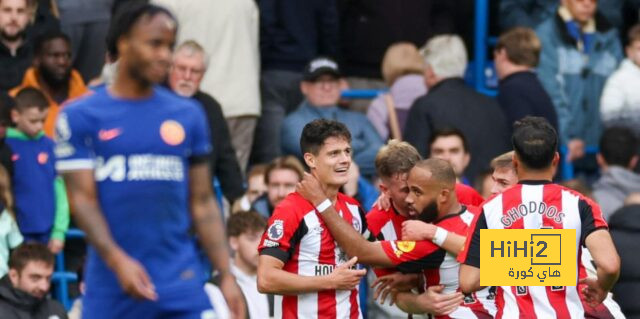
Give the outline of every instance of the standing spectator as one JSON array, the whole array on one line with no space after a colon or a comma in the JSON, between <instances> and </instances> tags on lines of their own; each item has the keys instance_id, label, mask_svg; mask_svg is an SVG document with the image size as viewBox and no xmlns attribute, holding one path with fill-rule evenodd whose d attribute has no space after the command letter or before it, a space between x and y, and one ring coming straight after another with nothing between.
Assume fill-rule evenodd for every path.
<instances>
[{"instance_id":1,"label":"standing spectator","mask_svg":"<svg viewBox=\"0 0 640 319\"><path fill-rule=\"evenodd\" d=\"M222 191L229 203L233 203L242 196L244 191L242 183L243 179L237 159L231 143L231 139L227 125L224 118L220 104L208 94L200 90L200 84L208 68L207 56L203 48L196 41L188 40L178 46L174 52L172 66L169 73L168 82L171 89L179 95L197 100L202 107L207 117L213 146L211 154L210 164L212 175L217 177L221 185Z\"/></svg>"},{"instance_id":2,"label":"standing spectator","mask_svg":"<svg viewBox=\"0 0 640 319\"><path fill-rule=\"evenodd\" d=\"M56 173L55 166L54 144L52 140L44 135L42 129L48 106L46 96L35 88L24 88L17 93L15 109L11 111L12 120L17 126L8 129L6 141L14 152L13 158L15 171L12 181L15 203L16 217L20 230L26 241L36 241L42 243L48 243L51 251L57 254L64 246L65 234L69 224L69 207L64 182Z\"/></svg>"},{"instance_id":3,"label":"standing spectator","mask_svg":"<svg viewBox=\"0 0 640 319\"><path fill-rule=\"evenodd\" d=\"M563 0L556 14L550 17L535 29L542 44L542 51L538 71L538 76L554 105L558 116L560 145L568 145L568 160L572 161L584 157L585 145L596 145L601 132L601 123L599 113L600 96L606 80L615 69L622 54L617 32L600 16L596 14L596 1ZM589 169L586 163L577 163L585 169Z\"/></svg>"},{"instance_id":4,"label":"standing spectator","mask_svg":"<svg viewBox=\"0 0 640 319\"><path fill-rule=\"evenodd\" d=\"M390 138L401 139L401 136L390 136L396 124L400 135L404 128L409 110L415 99L427 93L423 75L424 71L424 61L420 55L415 45L405 42L401 42L393 45L388 48L383 59L381 69L384 81L389 88L389 93L384 95L380 95L372 101L367 110L367 116L384 141ZM389 111L393 107L395 115Z\"/></svg>"},{"instance_id":5,"label":"standing spectator","mask_svg":"<svg viewBox=\"0 0 640 319\"><path fill-rule=\"evenodd\" d=\"M25 31L29 23L30 18L27 0L2 0L0 3L0 90L7 91L19 84L25 72L32 62L33 56L32 47Z\"/></svg>"},{"instance_id":6,"label":"standing spectator","mask_svg":"<svg viewBox=\"0 0 640 319\"><path fill-rule=\"evenodd\" d=\"M108 31L111 14L111 10L114 0L93 0L89 2L81 0L56 0L60 13L61 30L70 37L73 44L73 50L72 54L74 67L79 71L85 82L99 75L104 61L103 60L106 50L106 43L105 39Z\"/></svg>"},{"instance_id":7,"label":"standing spectator","mask_svg":"<svg viewBox=\"0 0 640 319\"><path fill-rule=\"evenodd\" d=\"M44 245L37 243L27 243L18 247L11 255L9 263L9 274L0 279L0 316L4 319L49 319L53 318L66 319L67 315L63 306L58 302L47 297L51 284L51 279L54 268L54 256Z\"/></svg>"},{"instance_id":8,"label":"standing spectator","mask_svg":"<svg viewBox=\"0 0 640 319\"><path fill-rule=\"evenodd\" d=\"M538 116L546 118L556 131L558 127L557 115L551 99L541 84L533 70L538 64L541 47L540 41L533 30L528 28L517 27L502 34L498 40L494 52L495 67L500 80L497 100L505 115L508 127L511 128L514 122L526 116Z\"/></svg>"},{"instance_id":9,"label":"standing spectator","mask_svg":"<svg viewBox=\"0 0 640 319\"><path fill-rule=\"evenodd\" d=\"M257 286L258 248L262 235L266 228L266 220L257 213L253 211L247 212L240 212L231 216L227 222L227 233L229 244L234 254L234 258L231 264L231 271L243 293L248 309L248 318L254 319L265 318L270 313L268 300L266 295L258 292Z\"/></svg>"},{"instance_id":10,"label":"standing spectator","mask_svg":"<svg viewBox=\"0 0 640 319\"><path fill-rule=\"evenodd\" d=\"M259 213L263 217L267 219L271 216L275 208L286 196L295 191L296 185L302 180L304 173L304 168L298 159L292 156L283 156L275 159L267 166L264 175L264 179L267 189L266 193L255 200L252 205L252 209Z\"/></svg>"},{"instance_id":11,"label":"standing spectator","mask_svg":"<svg viewBox=\"0 0 640 319\"><path fill-rule=\"evenodd\" d=\"M612 213L622 206L624 201L627 196L634 192L640 192L640 175L636 174L633 170L638 161L638 156L636 152L639 146L638 139L630 129L621 127L612 127L605 130L600 140L600 152L597 156L597 160L602 174L600 178L593 186L593 194L596 200L600 205L605 219L608 220Z\"/></svg>"},{"instance_id":12,"label":"standing spectator","mask_svg":"<svg viewBox=\"0 0 640 319\"><path fill-rule=\"evenodd\" d=\"M251 159L252 163L267 163L281 155L280 134L282 123L286 115L295 110L303 99L299 86L305 65L310 60L319 55L337 57L338 53L338 14L335 0L280 1L276 0L262 0L258 2L260 9L260 47L262 72L260 80L262 111L256 129Z\"/></svg>"},{"instance_id":13,"label":"standing spectator","mask_svg":"<svg viewBox=\"0 0 640 319\"><path fill-rule=\"evenodd\" d=\"M353 158L358 165L363 176L370 177L375 174L374 159L379 149L382 145L382 141L368 119L361 113L340 108L336 105L340 98L340 89L339 84L341 77L341 73L336 62L328 58L319 57L310 61L305 70L303 80L299 86L306 99L297 110L286 117L282 127L282 146L284 154L291 154L302 158L302 153L300 149L300 137L304 127L307 123L319 118L338 120L350 128L353 139L351 145L353 149Z\"/></svg>"},{"instance_id":14,"label":"standing spectator","mask_svg":"<svg viewBox=\"0 0 640 319\"><path fill-rule=\"evenodd\" d=\"M415 147L423 157L429 157L429 142L434 131L446 127L452 127L459 130L468 138L469 148L469 153L473 155L465 172L465 176L472 180L493 157L509 149L508 129L503 114L495 100L476 92L465 84L462 78L467 65L467 53L461 38L454 35L444 35L435 37L428 42L422 51L426 63L425 78L429 93L417 99L411 107L404 132L404 138Z\"/></svg>"},{"instance_id":15,"label":"standing spectator","mask_svg":"<svg viewBox=\"0 0 640 319\"><path fill-rule=\"evenodd\" d=\"M76 70L72 69L71 60L71 43L69 38L64 34L60 32L55 32L46 34L36 40L34 51L34 57L33 66L26 71L21 85L11 90L10 93L13 97L22 89L28 87L33 87L42 91L47 99L49 108L43 129L47 136L53 137L55 121L62 105L66 101L80 96L84 94L88 91L81 76Z\"/></svg>"},{"instance_id":16,"label":"standing spectator","mask_svg":"<svg viewBox=\"0 0 640 319\"><path fill-rule=\"evenodd\" d=\"M637 302L636 296L640 295L640 259L637 258L638 251L637 246L640 239L640 218L638 218L640 211L640 194L635 193L629 196L625 201L625 205L614 212L609 219L609 227L615 244L621 258L621 268L620 277L612 292L627 318L636 318L640 317L640 306Z\"/></svg>"},{"instance_id":17,"label":"standing spectator","mask_svg":"<svg viewBox=\"0 0 640 319\"><path fill-rule=\"evenodd\" d=\"M622 61L619 67L608 79L603 90L600 105L600 114L605 126L622 125L626 126L634 130L637 136L640 137L640 90L637 89L637 83L640 83L640 23L630 29L628 33L628 43L626 49L626 59Z\"/></svg>"},{"instance_id":18,"label":"standing spectator","mask_svg":"<svg viewBox=\"0 0 640 319\"><path fill-rule=\"evenodd\" d=\"M559 0L500 0L500 13L499 18L501 27L505 30L514 27L519 26L535 28L543 22L554 15L558 7ZM627 0L608 0L604 1L599 1L598 11L617 28L621 28L623 24L623 6L625 1L631 2ZM586 0L588 1L597 2L593 0Z\"/></svg>"},{"instance_id":19,"label":"standing spectator","mask_svg":"<svg viewBox=\"0 0 640 319\"><path fill-rule=\"evenodd\" d=\"M208 70L202 81L201 90L217 99L220 103L229 128L232 144L242 171L246 170L255 130L260 111L259 70L259 47L258 38L259 28L258 9L254 0L154 0L150 2L164 6L174 13L180 26L177 39L178 43L191 38L202 45L215 67Z\"/></svg>"},{"instance_id":20,"label":"standing spectator","mask_svg":"<svg viewBox=\"0 0 640 319\"><path fill-rule=\"evenodd\" d=\"M396 0L371 1L367 0L339 0L341 33L342 64L351 88L358 89L381 89L385 87L380 68L380 64L387 49L392 44L403 41L410 42L417 46L421 46L434 35L455 32L453 15L456 9L455 1L421 0L404 0L400 6ZM356 106L357 109L366 108L367 103L360 107Z\"/></svg>"},{"instance_id":21,"label":"standing spectator","mask_svg":"<svg viewBox=\"0 0 640 319\"><path fill-rule=\"evenodd\" d=\"M60 31L60 23L58 17L52 12L51 1L48 3L42 0L37 1L35 0L27 0L27 3L30 16L30 23L27 30L28 37L35 39L49 33Z\"/></svg>"},{"instance_id":22,"label":"standing spectator","mask_svg":"<svg viewBox=\"0 0 640 319\"><path fill-rule=\"evenodd\" d=\"M456 175L456 182L470 185L470 180L464 176L465 169L468 167L471 157L467 141L463 133L459 130L455 128L444 128L435 131L432 136L429 142L430 152L430 157L445 160L451 164Z\"/></svg>"}]
</instances>

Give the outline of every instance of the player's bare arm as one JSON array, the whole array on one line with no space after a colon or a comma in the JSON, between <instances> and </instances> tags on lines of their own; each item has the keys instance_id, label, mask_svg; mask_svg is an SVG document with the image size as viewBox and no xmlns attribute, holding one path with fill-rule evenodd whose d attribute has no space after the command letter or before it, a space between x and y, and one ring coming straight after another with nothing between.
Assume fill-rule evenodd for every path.
<instances>
[{"instance_id":1,"label":"player's bare arm","mask_svg":"<svg viewBox=\"0 0 640 319\"><path fill-rule=\"evenodd\" d=\"M112 238L109 228L98 204L93 170L78 170L64 173L64 177L70 198L74 208L74 218L79 227L85 232L87 241L94 247L106 263L116 274L120 284L126 293L136 298L153 300L157 300L157 294L149 276L143 266L124 252Z\"/></svg>"},{"instance_id":2,"label":"player's bare arm","mask_svg":"<svg viewBox=\"0 0 640 319\"><path fill-rule=\"evenodd\" d=\"M230 270L229 256L222 219L211 188L209 167L207 162L190 165L189 174L190 205L194 226L200 242L203 248L207 253L212 264L220 274L221 278L220 288L231 311L235 318L246 318L246 307L243 296Z\"/></svg>"},{"instance_id":3,"label":"player's bare arm","mask_svg":"<svg viewBox=\"0 0 640 319\"><path fill-rule=\"evenodd\" d=\"M409 292L401 292L396 295L395 303L399 308L408 313L419 314L429 313L435 315L446 315L454 311L460 304L464 298L463 294L459 292L456 292L452 294L443 294L441 293L444 288L442 285L428 287L426 292L420 294L416 294Z\"/></svg>"},{"instance_id":4,"label":"player's bare arm","mask_svg":"<svg viewBox=\"0 0 640 319\"><path fill-rule=\"evenodd\" d=\"M587 287L583 291L587 303L593 306L600 304L606 297L609 291L612 289L618 278L620 273L620 258L616 250L609 232L605 229L598 229L589 234L585 240L585 244L591 253L597 269L597 279L584 278L580 283L586 283Z\"/></svg>"},{"instance_id":5,"label":"player's bare arm","mask_svg":"<svg viewBox=\"0 0 640 319\"><path fill-rule=\"evenodd\" d=\"M295 295L326 290L353 290L360 282L362 277L366 274L366 270L362 269L351 269L357 262L357 258L353 258L344 264L337 266L333 272L328 275L320 276L302 276L288 272L282 269L284 265L282 261L274 257L267 255L262 255L259 257L258 274L258 290L262 293L266 293L284 295Z\"/></svg>"},{"instance_id":6,"label":"player's bare arm","mask_svg":"<svg viewBox=\"0 0 640 319\"><path fill-rule=\"evenodd\" d=\"M409 220L402 223L402 236L403 240L417 241L424 240L432 241L435 236L438 226L417 220ZM456 234L452 232L448 232L445 241L439 246L455 256L457 256L464 246L466 237Z\"/></svg>"},{"instance_id":7,"label":"player's bare arm","mask_svg":"<svg viewBox=\"0 0 640 319\"><path fill-rule=\"evenodd\" d=\"M322 218L327 225L331 234L343 250L350 256L358 257L359 262L365 264L377 267L394 267L393 263L385 253L379 242L369 242L337 213L332 205L320 214ZM328 198L324 192L317 178L310 174L306 173L303 179L297 186L296 191L316 207L321 203Z\"/></svg>"}]
</instances>

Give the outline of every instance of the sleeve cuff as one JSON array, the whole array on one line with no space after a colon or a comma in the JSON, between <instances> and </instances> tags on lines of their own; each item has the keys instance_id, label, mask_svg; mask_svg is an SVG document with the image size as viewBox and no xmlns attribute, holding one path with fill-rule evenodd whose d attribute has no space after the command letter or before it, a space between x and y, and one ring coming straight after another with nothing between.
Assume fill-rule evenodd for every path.
<instances>
[{"instance_id":1,"label":"sleeve cuff","mask_svg":"<svg viewBox=\"0 0 640 319\"><path fill-rule=\"evenodd\" d=\"M51 239L54 239L59 240L64 242L65 240L65 235L66 231L58 231L54 230L51 235Z\"/></svg>"},{"instance_id":2,"label":"sleeve cuff","mask_svg":"<svg viewBox=\"0 0 640 319\"><path fill-rule=\"evenodd\" d=\"M94 160L90 159L75 159L71 160L60 160L56 161L56 170L60 172L70 171L75 170L89 170L95 168L95 164Z\"/></svg>"}]
</instances>

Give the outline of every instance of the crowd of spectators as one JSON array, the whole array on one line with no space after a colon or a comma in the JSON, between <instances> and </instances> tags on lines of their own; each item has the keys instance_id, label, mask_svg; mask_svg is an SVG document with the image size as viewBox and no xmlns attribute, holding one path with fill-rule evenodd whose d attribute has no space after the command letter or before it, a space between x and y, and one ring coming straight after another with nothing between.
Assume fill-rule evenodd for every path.
<instances>
[{"instance_id":1,"label":"crowd of spectators","mask_svg":"<svg viewBox=\"0 0 640 319\"><path fill-rule=\"evenodd\" d=\"M640 181L638 158L640 126L640 26L624 12L640 10L639 0L501 0L494 9L501 31L492 52L499 81L495 98L475 91L465 79L471 42L466 31L472 22L463 13L472 11L473 1L386 1L168 0L150 0L174 13L179 25L176 47L165 85L180 96L198 101L208 119L213 148L209 165L220 186L225 214L233 223L229 227L230 244L238 256L234 268L246 296L253 299L256 292L246 292L247 282L255 281L255 266L247 250L248 245L258 246L254 235L266 225L262 222L305 176L299 137L306 123L319 118L338 120L350 128L353 165L349 171L350 181L341 191L359 200L368 211L380 193L388 192L390 182L376 172L376 157L388 140L405 140L423 156L445 159L453 165L461 191L477 202L472 186L486 199L493 193L491 182L502 183L509 179L512 123L528 115L544 117L558 130L565 156L560 160L573 162L581 182L589 188L612 226L614 240L619 240L622 259L634 249L624 244L640 234L637 218ZM9 253L24 241L42 243L54 254L62 251L72 209L67 203L65 187L56 173L52 138L66 132L55 132L54 123L67 102L89 93L94 86L108 85L117 71L117 55L107 45L110 19L123 1L111 0L0 0L0 238L0 276L9 273ZM340 94L346 89L380 89L380 94L372 100L344 100ZM623 262L620 289L633 295L640 287L633 279L633 270ZM4 279L0 284L0 302L8 289L21 288ZM640 312L632 303L628 306L621 302L623 310ZM35 257L50 262L44 251ZM256 308L264 308L262 299Z\"/></svg>"}]
</instances>

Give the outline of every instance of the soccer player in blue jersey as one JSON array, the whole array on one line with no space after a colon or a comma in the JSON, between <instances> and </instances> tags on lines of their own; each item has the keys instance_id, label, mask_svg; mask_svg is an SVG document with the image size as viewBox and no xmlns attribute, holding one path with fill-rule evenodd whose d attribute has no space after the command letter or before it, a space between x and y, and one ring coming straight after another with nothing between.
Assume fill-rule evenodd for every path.
<instances>
[{"instance_id":1,"label":"soccer player in blue jersey","mask_svg":"<svg viewBox=\"0 0 640 319\"><path fill-rule=\"evenodd\" d=\"M157 318L216 318L204 290L204 272L198 260L195 241L188 231L193 228L212 263L222 276L221 289L235 318L245 318L245 304L229 268L229 256L222 223L211 187L210 173L206 160L211 150L206 119L199 106L156 85L164 79L167 73L177 28L175 19L163 8L147 4L136 4L124 8L113 18L109 40L119 57L119 69L113 84L102 88L64 108L56 126L58 170L62 172L68 186L76 222L85 232L90 245L86 270L83 318L134 318L138 319Z\"/></svg>"}]
</instances>

